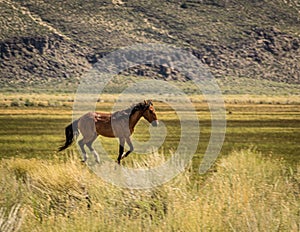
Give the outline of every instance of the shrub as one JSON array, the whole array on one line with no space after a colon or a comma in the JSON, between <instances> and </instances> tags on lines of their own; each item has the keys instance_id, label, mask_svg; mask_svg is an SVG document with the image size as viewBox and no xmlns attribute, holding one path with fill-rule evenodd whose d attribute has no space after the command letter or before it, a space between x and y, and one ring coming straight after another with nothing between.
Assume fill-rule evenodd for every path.
<instances>
[{"instance_id":1,"label":"shrub","mask_svg":"<svg viewBox=\"0 0 300 232\"><path fill-rule=\"evenodd\" d=\"M16 100L13 100L10 104L11 107L19 107L20 106L20 102Z\"/></svg>"},{"instance_id":2,"label":"shrub","mask_svg":"<svg viewBox=\"0 0 300 232\"><path fill-rule=\"evenodd\" d=\"M33 102L28 99L26 99L24 105L24 106L29 107L30 107L34 106L34 102Z\"/></svg>"}]
</instances>

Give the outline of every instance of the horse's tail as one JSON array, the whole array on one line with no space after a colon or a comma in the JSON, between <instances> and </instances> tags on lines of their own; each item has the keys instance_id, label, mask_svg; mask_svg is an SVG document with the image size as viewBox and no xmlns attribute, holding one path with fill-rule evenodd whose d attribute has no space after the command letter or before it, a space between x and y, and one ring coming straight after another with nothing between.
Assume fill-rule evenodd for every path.
<instances>
[{"instance_id":1,"label":"horse's tail","mask_svg":"<svg viewBox=\"0 0 300 232\"><path fill-rule=\"evenodd\" d=\"M74 137L75 135L75 138L78 134L79 133L78 128L78 120L73 121L70 125L69 125L65 128L65 132L66 140L64 145L60 147L59 146L59 151L61 151L67 148L73 143Z\"/></svg>"}]
</instances>

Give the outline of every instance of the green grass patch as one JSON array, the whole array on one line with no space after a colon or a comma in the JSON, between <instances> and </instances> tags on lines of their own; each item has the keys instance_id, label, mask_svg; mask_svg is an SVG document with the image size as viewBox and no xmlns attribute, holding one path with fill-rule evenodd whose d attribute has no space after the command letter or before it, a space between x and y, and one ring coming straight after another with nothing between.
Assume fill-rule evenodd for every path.
<instances>
[{"instance_id":1,"label":"green grass patch","mask_svg":"<svg viewBox=\"0 0 300 232\"><path fill-rule=\"evenodd\" d=\"M244 95L225 95L227 126L226 135L221 154L226 155L236 148L240 149L250 146L254 146L265 153L272 153L278 157L283 157L293 163L299 161L299 151L300 123L299 119L300 111L300 99L296 96L279 96L275 97ZM64 139L64 128L72 121L72 108L74 96L67 94L58 94L54 95L48 94L2 94L0 98L0 139L1 149L0 158L7 157L26 157L51 158ZM180 140L180 121L175 111L165 103L155 102L158 118L164 123L167 129L167 136L159 151L167 156L176 150ZM209 110L207 104L202 96L194 95L190 97L198 113L200 128L200 141L194 157L194 165L198 166L206 150L210 135L211 126ZM133 137L139 141L146 141L149 136L149 125L143 118L137 125ZM97 110L107 112L111 111L118 95L103 95L97 105ZM98 137L102 144L111 157L115 159L118 153L118 140ZM10 106L14 99L24 102L28 101L33 103L33 106ZM56 102L56 106L39 106L38 103L50 101ZM137 159L141 154L133 153L127 159Z\"/></svg>"}]
</instances>

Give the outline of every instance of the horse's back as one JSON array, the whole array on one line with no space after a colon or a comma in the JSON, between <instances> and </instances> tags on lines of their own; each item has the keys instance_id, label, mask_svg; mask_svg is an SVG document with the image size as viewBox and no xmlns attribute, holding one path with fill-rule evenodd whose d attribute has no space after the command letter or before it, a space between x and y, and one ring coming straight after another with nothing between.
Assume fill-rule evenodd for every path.
<instances>
[{"instance_id":1,"label":"horse's back","mask_svg":"<svg viewBox=\"0 0 300 232\"><path fill-rule=\"evenodd\" d=\"M97 134L100 135L107 137L115 137L114 133L112 128L111 121L112 114L108 113L96 112L92 115L94 116L94 121L96 129Z\"/></svg>"},{"instance_id":2,"label":"horse's back","mask_svg":"<svg viewBox=\"0 0 300 232\"><path fill-rule=\"evenodd\" d=\"M131 133L129 129L128 118L125 112L119 112L116 114L97 112L89 112L85 114L79 119L78 127L81 132L84 136L90 136L94 135L95 131L98 135L101 135L107 137L129 137Z\"/></svg>"}]
</instances>

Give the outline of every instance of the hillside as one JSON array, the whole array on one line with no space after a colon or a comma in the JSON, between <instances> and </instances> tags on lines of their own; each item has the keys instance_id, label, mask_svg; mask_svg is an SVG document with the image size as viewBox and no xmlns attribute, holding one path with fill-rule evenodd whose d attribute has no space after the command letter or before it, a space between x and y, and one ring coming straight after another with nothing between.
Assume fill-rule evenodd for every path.
<instances>
[{"instance_id":1,"label":"hillside","mask_svg":"<svg viewBox=\"0 0 300 232\"><path fill-rule=\"evenodd\" d=\"M100 58L104 55L121 47L138 43L165 43L188 49L208 67L217 78L233 78L242 77L266 79L279 82L300 84L300 0L253 0L249 1L233 0L168 0L164 1L156 0L148 1L126 0L104 0L100 1L86 0L68 0L64 1L52 0L1 0L0 5L0 52L1 85L24 83L46 83L56 80L68 80L74 82ZM158 67L151 67L141 66L140 69L147 69L143 74L152 76L161 71ZM130 75L136 73L129 70Z\"/></svg>"}]
</instances>

